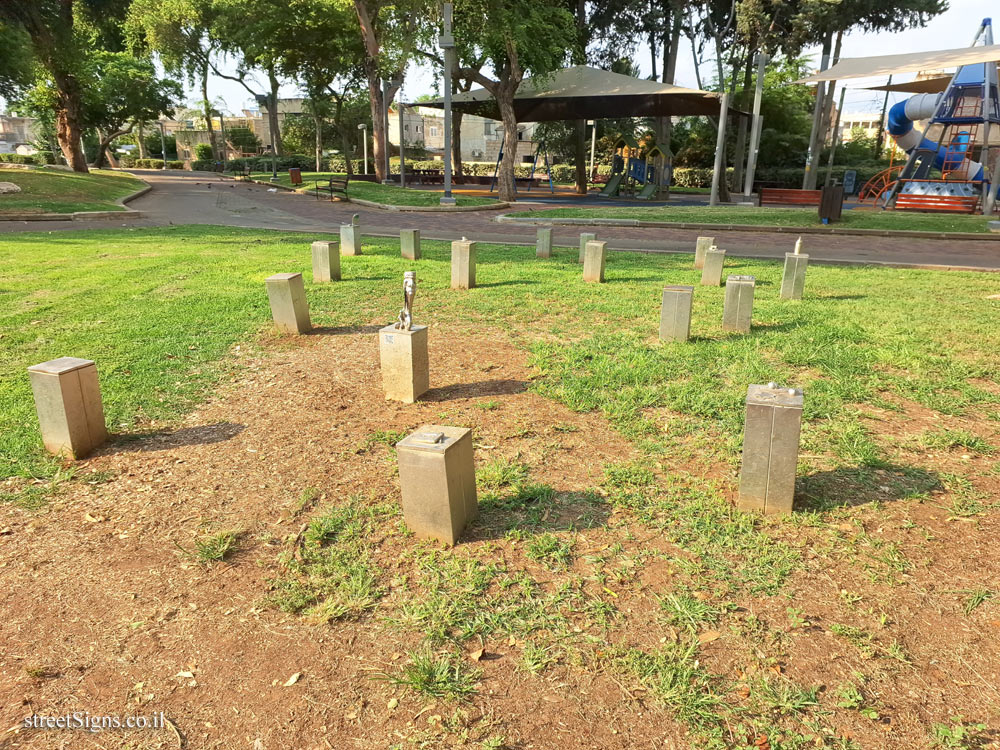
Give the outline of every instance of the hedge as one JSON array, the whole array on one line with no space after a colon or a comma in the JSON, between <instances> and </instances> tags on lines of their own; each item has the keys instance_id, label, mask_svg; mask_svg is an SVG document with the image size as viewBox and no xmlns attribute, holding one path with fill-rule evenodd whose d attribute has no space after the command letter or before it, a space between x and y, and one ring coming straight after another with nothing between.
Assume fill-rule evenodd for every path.
<instances>
[{"instance_id":1,"label":"hedge","mask_svg":"<svg viewBox=\"0 0 1000 750\"><path fill-rule=\"evenodd\" d=\"M33 155L24 155L13 153L0 153L0 162L27 165L34 165L38 163Z\"/></svg>"},{"instance_id":2,"label":"hedge","mask_svg":"<svg viewBox=\"0 0 1000 750\"><path fill-rule=\"evenodd\" d=\"M268 172L272 170L272 157L268 156L235 158L228 162L228 168L232 170L241 169L248 164L252 172ZM282 172L286 171L290 168L297 168L308 171L315 170L315 157L301 155L278 156L276 160L277 171Z\"/></svg>"}]
</instances>

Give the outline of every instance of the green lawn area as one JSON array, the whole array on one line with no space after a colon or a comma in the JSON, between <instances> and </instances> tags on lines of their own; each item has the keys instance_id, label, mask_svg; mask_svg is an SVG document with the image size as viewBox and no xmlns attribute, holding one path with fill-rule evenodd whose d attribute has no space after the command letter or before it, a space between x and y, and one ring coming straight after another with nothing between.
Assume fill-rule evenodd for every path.
<instances>
[{"instance_id":1,"label":"green lawn area","mask_svg":"<svg viewBox=\"0 0 1000 750\"><path fill-rule=\"evenodd\" d=\"M696 289L693 342L683 346L654 344L660 287L666 283L698 284L688 255L610 254L606 285L583 285L573 252L560 253L553 262L532 262L533 249L482 245L479 256L479 288L462 295L449 293L449 249L442 243L425 242L425 259L420 262L420 318L520 327L544 375L535 387L576 409L600 409L628 435L655 443L663 438L643 410L664 407L722 433L735 460L746 384L776 380L806 388L807 438L819 450L848 461L880 454L857 420L852 403L884 403L885 393L898 394L946 414L996 406L1000 397L970 382L1000 370L998 301L985 299L997 289L992 274L810 266L806 301L791 304L776 298L781 269L778 263L737 259L727 261L727 273L751 273L759 279L752 336L723 335L719 328L723 289ZM110 420L115 431L139 431L148 420L172 419L191 405L224 367L228 347L251 340L269 318L262 280L277 270L309 273L309 240L303 236L220 228L174 228L19 235L0 238L0 251L8 261L0 272L0 476L45 472L49 463L42 454L25 367L58 356L84 357L98 361ZM365 255L344 260L345 283L307 287L318 324L352 325L395 316L401 274L410 264L400 259L397 241L366 239Z\"/></svg>"},{"instance_id":2,"label":"green lawn area","mask_svg":"<svg viewBox=\"0 0 1000 750\"><path fill-rule=\"evenodd\" d=\"M779 300L780 262L728 258L727 272L757 277L753 331L747 336L720 331L724 289L695 286L692 341L661 344L656 337L663 284L698 284L690 255L609 254L605 284L584 284L574 248L538 261L533 248L480 244L476 289L451 290L449 244L424 241L421 261L403 260L397 240L365 238L363 255L342 258L342 282L311 284L309 243L321 236L206 226L0 235L0 415L0 481L22 488L21 477L56 478L60 465L42 453L26 367L62 355L97 361L109 427L118 440L173 424L219 382L240 382L249 371L301 366L330 339L281 337L271 329L264 279L275 272L303 272L313 323L338 336L371 336L370 345L342 349L355 369L377 361L375 334L343 329L391 322L399 309L402 273L416 267L419 279L414 322L429 324L432 387L437 357L453 357L472 341L520 348L535 368L525 387L572 410L603 418L622 435L594 437L572 413L523 394L430 400L398 409L398 422L463 424L472 410L494 434L475 443L480 520L455 548L415 539L400 517L393 444L403 435L383 425L367 435L349 420L315 421L316 442L300 461L332 460L360 489L354 495L317 485L299 493L297 470L274 471L274 487L252 487L214 467L145 495L176 457L138 453L100 458L133 474L84 474L71 502L52 504L33 533L21 522L48 500L41 482L15 493L0 487L14 529L40 558L72 565L102 555L104 548L65 542L89 511L90 483L121 507L121 517L155 518L163 504L221 483L256 513L243 531L213 525L217 502L227 524L240 507L225 488L180 523L126 527L138 550L200 542L197 571L184 560L157 563L204 596L251 602L269 619L239 624L298 639L351 643L371 706L405 705L406 746L460 746L474 728L484 747L509 747L528 711L553 720L576 712L510 700L528 688L573 700L585 691L588 712L617 710L687 739L671 747L859 750L884 746L887 716L903 747L930 747L928 737L960 734L991 711L990 694L970 689L954 665L992 675L996 653L980 647L998 615L993 569L980 556L993 546L1000 418L1000 306L994 274L812 265L802 302ZM733 504L747 384L772 381L804 388L805 406L796 513L766 519L738 511ZM357 440L357 447L337 452L321 441L332 430ZM570 488L559 464L594 476L585 489ZM221 663L219 640L206 637L198 658ZM463 365L458 383L499 377ZM440 718L417 725L409 718L432 703ZM14 586L29 585L38 568L21 565ZM273 699L256 690L245 697L249 709ZM141 657L160 663L173 640ZM927 707L924 690L932 678L940 700ZM467 723L470 714L513 718ZM311 669L306 687L325 678Z\"/></svg>"},{"instance_id":3,"label":"green lawn area","mask_svg":"<svg viewBox=\"0 0 1000 750\"><path fill-rule=\"evenodd\" d=\"M816 208L733 207L679 206L620 207L608 205L591 207L550 209L542 211L511 213L512 216L540 218L584 218L633 219L644 221L690 223L713 225L736 224L763 226L804 227L822 227ZM890 230L910 230L946 232L987 233L988 216L923 214L916 213L851 209L843 212L841 221L834 226L844 228Z\"/></svg>"},{"instance_id":4,"label":"green lawn area","mask_svg":"<svg viewBox=\"0 0 1000 750\"><path fill-rule=\"evenodd\" d=\"M444 191L402 188L392 185L384 185L372 182L352 181L347 188L350 197L391 205L420 206L438 206ZM300 192L308 192L314 188L315 182L327 180L332 176L345 176L341 174L326 172L303 172L302 177L304 184L296 189ZM460 206L488 205L497 202L493 199L455 194L456 204ZM279 173L277 183L286 187L292 187L288 173ZM252 175L253 179L263 181L270 181L271 173L257 173Z\"/></svg>"},{"instance_id":5,"label":"green lawn area","mask_svg":"<svg viewBox=\"0 0 1000 750\"><path fill-rule=\"evenodd\" d=\"M0 181L11 182L22 188L20 193L0 195L0 215L7 213L69 213L87 211L125 210L115 201L144 187L143 182L129 175L107 170L92 170L88 175L60 170L36 170L2 169L0 173Z\"/></svg>"}]
</instances>

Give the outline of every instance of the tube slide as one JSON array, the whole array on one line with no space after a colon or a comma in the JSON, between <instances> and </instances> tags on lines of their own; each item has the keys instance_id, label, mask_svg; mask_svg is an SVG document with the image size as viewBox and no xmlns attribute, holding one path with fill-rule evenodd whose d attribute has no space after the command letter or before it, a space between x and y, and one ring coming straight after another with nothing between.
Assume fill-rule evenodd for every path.
<instances>
[{"instance_id":1,"label":"tube slide","mask_svg":"<svg viewBox=\"0 0 1000 750\"><path fill-rule=\"evenodd\" d=\"M921 133L914 128L914 121L928 119L934 115L941 94L917 94L902 102L896 103L889 111L887 130L901 148L909 154L916 147L932 151L938 149L933 165L940 169L944 163L947 155L949 163L953 164L957 162L956 156L963 157L972 145L968 137L956 139L959 143L943 145L939 150L936 143L926 138L921 139ZM968 180L982 180L984 172L983 165L965 158L960 169Z\"/></svg>"}]
</instances>

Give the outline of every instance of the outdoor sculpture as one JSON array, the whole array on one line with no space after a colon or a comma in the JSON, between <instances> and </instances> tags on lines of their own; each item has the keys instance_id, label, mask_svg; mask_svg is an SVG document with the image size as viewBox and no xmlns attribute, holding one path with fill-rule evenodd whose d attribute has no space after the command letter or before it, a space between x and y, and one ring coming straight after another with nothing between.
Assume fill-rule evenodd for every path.
<instances>
[{"instance_id":1,"label":"outdoor sculpture","mask_svg":"<svg viewBox=\"0 0 1000 750\"><path fill-rule=\"evenodd\" d=\"M399 314L398 319L394 326L397 329L409 331L412 327L412 306L416 288L416 275L414 271L408 271L404 273L404 305Z\"/></svg>"}]
</instances>

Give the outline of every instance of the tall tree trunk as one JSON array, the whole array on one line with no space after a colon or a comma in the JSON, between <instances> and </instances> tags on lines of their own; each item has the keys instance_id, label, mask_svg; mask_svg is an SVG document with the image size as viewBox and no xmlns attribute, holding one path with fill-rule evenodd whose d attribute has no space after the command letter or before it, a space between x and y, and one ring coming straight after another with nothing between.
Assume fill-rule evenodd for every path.
<instances>
[{"instance_id":1,"label":"tall tree trunk","mask_svg":"<svg viewBox=\"0 0 1000 750\"><path fill-rule=\"evenodd\" d=\"M278 98L279 82L276 76L274 67L268 69L268 74L270 89L269 126L271 133L271 138L273 147L277 156L282 156L283 153L278 115Z\"/></svg>"},{"instance_id":2,"label":"tall tree trunk","mask_svg":"<svg viewBox=\"0 0 1000 750\"><path fill-rule=\"evenodd\" d=\"M833 122L833 109L835 96L836 82L831 82L827 88L824 105L824 112L822 124L822 131L819 142L820 151L832 134ZM838 63L842 48L843 31L838 31L834 48L831 66Z\"/></svg>"},{"instance_id":3,"label":"tall tree trunk","mask_svg":"<svg viewBox=\"0 0 1000 750\"><path fill-rule=\"evenodd\" d=\"M462 121L464 113L452 110L452 162L453 182L456 184L464 184L462 157L461 134Z\"/></svg>"},{"instance_id":4,"label":"tall tree trunk","mask_svg":"<svg viewBox=\"0 0 1000 750\"><path fill-rule=\"evenodd\" d=\"M747 132L747 117L740 117L737 127L737 135L735 147L733 185L738 192L743 183L744 166L746 158ZM754 45L751 41L748 47L741 92L738 102L738 108L747 112L750 108L747 101L753 82L754 58L753 51Z\"/></svg>"},{"instance_id":5,"label":"tall tree trunk","mask_svg":"<svg viewBox=\"0 0 1000 750\"><path fill-rule=\"evenodd\" d=\"M81 147L81 93L79 84L74 76L60 73L54 75L58 93L58 103L56 111L56 132L60 148L68 164L74 171L85 173L89 171L84 153Z\"/></svg>"},{"instance_id":6,"label":"tall tree trunk","mask_svg":"<svg viewBox=\"0 0 1000 750\"><path fill-rule=\"evenodd\" d=\"M208 96L208 83L209 63L206 55L202 68L201 88L202 90L202 98L204 114L208 136L214 159L218 159L218 153L214 129L211 105ZM192 152L192 158L196 157L196 153Z\"/></svg>"},{"instance_id":7,"label":"tall tree trunk","mask_svg":"<svg viewBox=\"0 0 1000 750\"><path fill-rule=\"evenodd\" d=\"M148 158L144 140L144 124L140 121L137 125L137 139L139 158L145 159Z\"/></svg>"},{"instance_id":8,"label":"tall tree trunk","mask_svg":"<svg viewBox=\"0 0 1000 750\"><path fill-rule=\"evenodd\" d=\"M353 169L350 139L347 132L344 128L340 128L342 144L342 151L345 156L345 172L348 177L353 177Z\"/></svg>"},{"instance_id":9,"label":"tall tree trunk","mask_svg":"<svg viewBox=\"0 0 1000 750\"><path fill-rule=\"evenodd\" d=\"M499 108L504 128L504 149L499 171L497 177L499 201L516 202L515 167L518 141L517 134L517 121L514 109L514 97L515 91L511 82L502 81L493 93Z\"/></svg>"},{"instance_id":10,"label":"tall tree trunk","mask_svg":"<svg viewBox=\"0 0 1000 750\"><path fill-rule=\"evenodd\" d=\"M321 169L322 149L322 119L318 114L314 115L315 133L315 168L317 172L324 171ZM345 153L345 155L349 160L349 155Z\"/></svg>"}]
</instances>

